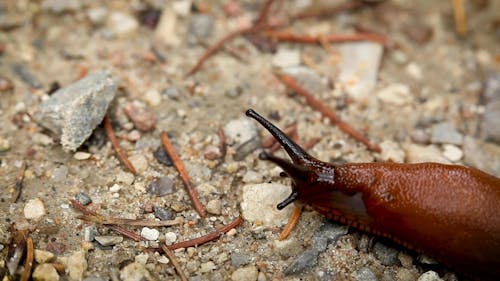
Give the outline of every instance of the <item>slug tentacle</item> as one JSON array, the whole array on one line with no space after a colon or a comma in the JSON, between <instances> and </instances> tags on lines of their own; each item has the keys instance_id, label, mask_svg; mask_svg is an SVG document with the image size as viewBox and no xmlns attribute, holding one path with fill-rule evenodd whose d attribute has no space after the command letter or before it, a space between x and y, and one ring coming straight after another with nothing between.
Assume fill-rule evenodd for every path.
<instances>
[{"instance_id":1,"label":"slug tentacle","mask_svg":"<svg viewBox=\"0 0 500 281\"><path fill-rule=\"evenodd\" d=\"M317 160L313 158L279 129L267 120L252 109L248 109L246 112L246 115L256 120L257 121L270 132L283 147L291 158L293 162L297 164L301 164L310 163Z\"/></svg>"}]
</instances>

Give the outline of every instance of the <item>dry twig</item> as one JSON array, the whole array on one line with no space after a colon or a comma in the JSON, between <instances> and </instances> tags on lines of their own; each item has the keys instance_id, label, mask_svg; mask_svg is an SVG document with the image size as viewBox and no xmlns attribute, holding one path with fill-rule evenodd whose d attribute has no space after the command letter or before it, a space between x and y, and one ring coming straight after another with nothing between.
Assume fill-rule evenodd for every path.
<instances>
[{"instance_id":1,"label":"dry twig","mask_svg":"<svg viewBox=\"0 0 500 281\"><path fill-rule=\"evenodd\" d=\"M273 30L262 33L265 35L275 40L285 42L292 42L308 44L336 43L349 42L366 41L370 41L382 44L387 46L387 41L385 37L378 34L372 33L366 33L344 34L337 34L313 36L309 35L298 35L290 32L280 31L271 31Z\"/></svg>"},{"instance_id":2,"label":"dry twig","mask_svg":"<svg viewBox=\"0 0 500 281\"><path fill-rule=\"evenodd\" d=\"M135 168L122 150L117 139L112 127L110 118L107 115L104 119L104 126L106 133L116 152L121 162L135 175L137 175L137 172Z\"/></svg>"},{"instance_id":3,"label":"dry twig","mask_svg":"<svg viewBox=\"0 0 500 281\"><path fill-rule=\"evenodd\" d=\"M464 5L464 1L462 0L452 0L453 11L454 13L455 26L457 34L461 36L465 35L467 31L467 22L465 10Z\"/></svg>"},{"instance_id":4,"label":"dry twig","mask_svg":"<svg viewBox=\"0 0 500 281\"><path fill-rule=\"evenodd\" d=\"M195 209L201 217L206 217L206 211L204 206L199 199L198 193L191 181L188 172L180 158L174 148L166 132L161 132L161 138L163 147L171 159L186 187L192 203Z\"/></svg>"},{"instance_id":5,"label":"dry twig","mask_svg":"<svg viewBox=\"0 0 500 281\"><path fill-rule=\"evenodd\" d=\"M28 236L26 240L27 253L26 256L24 267L24 269L21 276L21 281L28 281L31 275L34 257L34 249L33 240L31 236Z\"/></svg>"},{"instance_id":6,"label":"dry twig","mask_svg":"<svg viewBox=\"0 0 500 281\"><path fill-rule=\"evenodd\" d=\"M182 270L182 269L173 252L164 244L163 243L161 247L163 251L167 256L172 263L177 272L179 276L182 281L186 281L188 280L185 274Z\"/></svg>"},{"instance_id":7,"label":"dry twig","mask_svg":"<svg viewBox=\"0 0 500 281\"><path fill-rule=\"evenodd\" d=\"M303 207L302 205L295 207L291 216L290 217L288 222L280 234L278 239L281 241L287 238L293 229L296 225L302 213Z\"/></svg>"},{"instance_id":8,"label":"dry twig","mask_svg":"<svg viewBox=\"0 0 500 281\"><path fill-rule=\"evenodd\" d=\"M277 77L289 88L293 90L299 95L305 98L307 104L314 109L320 112L324 117L329 119L331 123L337 126L348 135L364 144L369 150L376 152L381 152L381 148L376 144L371 143L369 140L358 131L348 124L341 119L335 114L325 105L314 97L310 92L303 87L292 77L288 75L282 74L278 74Z\"/></svg>"},{"instance_id":9,"label":"dry twig","mask_svg":"<svg viewBox=\"0 0 500 281\"><path fill-rule=\"evenodd\" d=\"M106 217L99 215L82 215L78 217L79 219L99 224L108 225L127 225L131 226L162 227L176 225L182 223L183 219L179 217L173 220L165 220L159 221L136 219L128 219L120 218Z\"/></svg>"},{"instance_id":10,"label":"dry twig","mask_svg":"<svg viewBox=\"0 0 500 281\"><path fill-rule=\"evenodd\" d=\"M213 232L203 236L193 239L190 240L177 243L167 246L170 250L175 250L175 249L192 247L200 245L214 240L218 238L223 234L234 228L240 224L241 224L243 220L241 216L240 216L227 225L220 228Z\"/></svg>"}]
</instances>

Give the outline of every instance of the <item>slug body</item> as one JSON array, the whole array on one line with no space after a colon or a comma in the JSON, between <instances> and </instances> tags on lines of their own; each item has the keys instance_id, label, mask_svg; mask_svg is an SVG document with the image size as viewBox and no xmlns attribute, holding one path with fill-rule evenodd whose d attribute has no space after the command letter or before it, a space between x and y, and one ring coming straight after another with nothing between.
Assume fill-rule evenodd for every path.
<instances>
[{"instance_id":1,"label":"slug body","mask_svg":"<svg viewBox=\"0 0 500 281\"><path fill-rule=\"evenodd\" d=\"M406 247L428 255L460 272L483 279L500 280L500 179L476 169L462 166L433 163L406 164L388 163L365 163L337 165L320 161L310 156L276 127L250 108L246 114L255 119L262 125L279 141L291 158L294 163L263 153L259 154L261 159L271 161L279 165L292 180L292 194L277 206L280 210L295 200L308 204L327 217L367 232L388 238Z\"/></svg>"}]
</instances>

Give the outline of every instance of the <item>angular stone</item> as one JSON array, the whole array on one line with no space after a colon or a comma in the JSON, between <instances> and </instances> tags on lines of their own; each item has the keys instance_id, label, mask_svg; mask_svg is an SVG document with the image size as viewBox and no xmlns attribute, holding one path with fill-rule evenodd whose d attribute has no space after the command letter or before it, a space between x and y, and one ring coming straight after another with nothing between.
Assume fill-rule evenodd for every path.
<instances>
[{"instance_id":1,"label":"angular stone","mask_svg":"<svg viewBox=\"0 0 500 281\"><path fill-rule=\"evenodd\" d=\"M57 91L48 99L42 102L39 111L35 116L40 124L50 130L58 137L60 137L62 146L65 150L74 151L91 135L93 131L102 121L111 102L116 94L117 86L108 72L100 72L88 75L84 78Z\"/></svg>"}]
</instances>

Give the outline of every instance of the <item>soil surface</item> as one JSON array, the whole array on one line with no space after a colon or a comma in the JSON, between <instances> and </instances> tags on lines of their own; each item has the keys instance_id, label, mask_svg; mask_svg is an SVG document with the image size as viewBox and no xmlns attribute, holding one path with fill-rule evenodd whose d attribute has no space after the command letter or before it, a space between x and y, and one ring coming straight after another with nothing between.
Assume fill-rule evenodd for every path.
<instances>
[{"instance_id":1,"label":"soil surface","mask_svg":"<svg viewBox=\"0 0 500 281\"><path fill-rule=\"evenodd\" d=\"M360 8L323 17L316 16L290 22L282 29L299 34L349 34L367 32L380 34L389 40L385 46L374 43L332 43L308 44L280 42L261 36L238 36L206 61L197 74L186 75L206 49L231 31L248 26L257 17L264 1L98 1L17 0L0 3L0 248L0 259L6 260L12 234L11 225L18 229L29 229L37 251L35 273L52 280L114 280L180 280L173 266L163 254L148 249L205 235L229 223L242 214L242 205L253 207L252 196L243 194L248 186L267 183L291 185L274 165L259 160L260 141L270 136L257 123L245 116L245 111L251 107L282 129L296 122L299 143L319 140L308 152L320 159L334 163L387 161L404 162L429 161L469 165L500 176L500 150L498 128L484 123L487 115L498 116L498 109L487 106L483 93L500 69L500 35L499 1L466 1L467 32L457 35L451 1L366 1ZM306 206L297 226L286 241L277 241L285 220L261 209L262 221L244 217L243 223L217 240L174 252L185 274L192 280L438 280L466 280L462 275L420 254L351 228L338 238L331 240L332 234L345 229ZM107 111L121 147L137 170L135 176L120 162L101 124L77 151L66 151L60 144L60 136L41 125L38 119L41 102L89 74L107 70L117 85L116 96ZM160 233L138 226L123 227L152 240L139 242L126 238L104 226L81 220L69 200L77 197L83 204L88 196L92 201L86 208L105 216L134 219L178 219L180 223L167 227L151 227ZM289 73L346 122L382 148L382 153L373 152L326 120L302 98L286 88L276 75L277 71ZM158 162L161 131L167 131L209 213L201 219L192 206L188 195L175 167ZM275 1L268 20L277 20L306 11L324 11L343 3L335 1ZM17 177L25 163L26 167L20 198L12 203ZM226 134L227 154L221 158L219 129ZM0 276L7 275L9 261L0 262ZM350 78L341 79L351 66L360 71ZM369 90L358 92L348 90L358 82ZM94 236L113 240L107 244L95 240ZM373 73L373 79L363 77L363 71ZM17 272L23 272L23 259Z\"/></svg>"}]
</instances>

